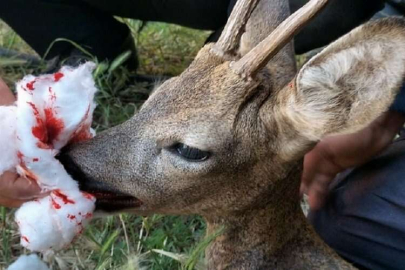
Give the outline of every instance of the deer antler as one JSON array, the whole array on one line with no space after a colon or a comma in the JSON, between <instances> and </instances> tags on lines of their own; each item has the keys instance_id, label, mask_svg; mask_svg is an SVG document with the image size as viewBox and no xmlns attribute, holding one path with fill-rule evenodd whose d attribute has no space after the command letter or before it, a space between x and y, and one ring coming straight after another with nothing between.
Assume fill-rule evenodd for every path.
<instances>
[{"instance_id":1,"label":"deer antler","mask_svg":"<svg viewBox=\"0 0 405 270\"><path fill-rule=\"evenodd\" d=\"M238 74L249 77L254 76L256 72L257 72L267 64L269 60L277 54L294 36L298 32L316 15L325 7L329 0L310 0L306 5L293 14L276 28L269 36L248 53L242 58L236 62L232 63L232 69Z\"/></svg>"},{"instance_id":2,"label":"deer antler","mask_svg":"<svg viewBox=\"0 0 405 270\"><path fill-rule=\"evenodd\" d=\"M234 51L238 48L240 38L243 33L244 28L252 12L255 8L259 0L238 0L230 16L221 36L218 41L213 48L213 52L218 55L222 56L227 53Z\"/></svg>"}]
</instances>

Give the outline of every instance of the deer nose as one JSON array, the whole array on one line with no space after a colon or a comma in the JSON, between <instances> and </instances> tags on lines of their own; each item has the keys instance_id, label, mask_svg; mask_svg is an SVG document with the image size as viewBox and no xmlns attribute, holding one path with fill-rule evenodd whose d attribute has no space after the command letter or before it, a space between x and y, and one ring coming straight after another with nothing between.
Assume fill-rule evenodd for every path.
<instances>
[{"instance_id":1,"label":"deer nose","mask_svg":"<svg viewBox=\"0 0 405 270\"><path fill-rule=\"evenodd\" d=\"M86 182L89 182L89 178L80 168L74 161L70 155L69 154L69 149L63 149L60 154L59 153L56 157L61 163L64 167L68 174L72 176L72 178L78 182L79 184L80 189L82 189Z\"/></svg>"},{"instance_id":2,"label":"deer nose","mask_svg":"<svg viewBox=\"0 0 405 270\"><path fill-rule=\"evenodd\" d=\"M61 163L64 167L68 173L74 180L78 182L80 190L85 191L91 193L111 193L117 195L123 195L118 191L113 188L109 187L109 184L95 178L94 176L84 172L81 168L75 161L76 160L72 157L71 150L74 149L69 147L62 150L56 157Z\"/></svg>"}]
</instances>

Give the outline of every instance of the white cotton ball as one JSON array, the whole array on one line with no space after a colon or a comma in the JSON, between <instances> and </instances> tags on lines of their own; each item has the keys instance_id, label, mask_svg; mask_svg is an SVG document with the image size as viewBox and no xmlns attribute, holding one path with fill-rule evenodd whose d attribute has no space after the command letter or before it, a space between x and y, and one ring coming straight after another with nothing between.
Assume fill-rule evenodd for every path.
<instances>
[{"instance_id":1,"label":"white cotton ball","mask_svg":"<svg viewBox=\"0 0 405 270\"><path fill-rule=\"evenodd\" d=\"M18 163L17 153L16 136L16 106L0 106L0 159L0 175L8 170L14 169Z\"/></svg>"},{"instance_id":2,"label":"white cotton ball","mask_svg":"<svg viewBox=\"0 0 405 270\"><path fill-rule=\"evenodd\" d=\"M56 189L50 196L32 202L26 203L16 212L15 219L19 226L21 235L21 245L33 251L44 252L51 250L60 250L66 247L78 235L82 233L84 228L92 217L94 209L94 204L95 200L93 196L86 194L84 195L80 192L64 192Z\"/></svg>"},{"instance_id":3,"label":"white cotton ball","mask_svg":"<svg viewBox=\"0 0 405 270\"><path fill-rule=\"evenodd\" d=\"M54 221L54 211L52 207L52 202L49 196L36 201L26 203L15 213L15 220L19 226L21 237L21 245L33 251L43 252L54 248L59 249L63 248L63 243L60 243L61 238L60 229Z\"/></svg>"},{"instance_id":4,"label":"white cotton ball","mask_svg":"<svg viewBox=\"0 0 405 270\"><path fill-rule=\"evenodd\" d=\"M32 255L23 255L19 257L17 261L16 261L7 268L7 270L49 270L49 269L45 263L41 261L39 257L35 254L30 254Z\"/></svg>"},{"instance_id":5,"label":"white cotton ball","mask_svg":"<svg viewBox=\"0 0 405 270\"><path fill-rule=\"evenodd\" d=\"M88 63L75 69L69 68L64 68L58 73L36 77L30 76L24 78L17 86L18 95L17 108L17 123L16 134L18 138L19 164L17 168L19 173L37 182L43 190L50 191L50 195L42 199L24 204L16 213L16 220L20 229L22 245L32 251L46 252L51 249L56 251L62 249L68 245L82 232L84 227L90 220L95 207L95 198L91 195L80 191L78 185L55 157L59 150L68 143L89 139L94 135L91 129L92 116L95 106L93 99L96 90L92 75L94 64Z\"/></svg>"}]
</instances>

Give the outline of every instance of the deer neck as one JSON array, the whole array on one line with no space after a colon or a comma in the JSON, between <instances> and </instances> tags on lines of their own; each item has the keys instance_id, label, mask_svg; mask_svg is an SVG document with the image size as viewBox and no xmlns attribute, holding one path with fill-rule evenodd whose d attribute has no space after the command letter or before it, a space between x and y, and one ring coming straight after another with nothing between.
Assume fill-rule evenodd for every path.
<instances>
[{"instance_id":1,"label":"deer neck","mask_svg":"<svg viewBox=\"0 0 405 270\"><path fill-rule=\"evenodd\" d=\"M250 209L239 214L217 217L206 217L208 235L213 234L222 229L225 231L206 249L206 258L209 269L336 269L354 269L339 257L319 238L307 221L301 209L298 193L298 186L296 190L290 188L288 192L288 188L281 198L276 198L263 207Z\"/></svg>"}]
</instances>

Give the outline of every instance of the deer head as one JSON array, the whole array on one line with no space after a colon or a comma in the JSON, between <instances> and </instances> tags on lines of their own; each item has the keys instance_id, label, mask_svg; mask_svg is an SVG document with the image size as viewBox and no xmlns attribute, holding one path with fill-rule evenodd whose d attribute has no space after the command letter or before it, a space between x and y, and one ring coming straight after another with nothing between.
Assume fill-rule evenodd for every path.
<instances>
[{"instance_id":1,"label":"deer head","mask_svg":"<svg viewBox=\"0 0 405 270\"><path fill-rule=\"evenodd\" d=\"M92 141L77 145L66 153L61 159L68 169L80 182L83 189L96 193L99 209L109 211L127 211L143 215L152 213L173 214L201 214L209 220L221 219L274 205L281 209L299 208L299 179L303 157L323 136L353 132L363 128L385 111L393 101L405 74L405 19L394 18L368 23L335 42L311 60L296 74L291 39L300 29L325 6L328 0L312 0L296 13L284 20L288 15L288 1L261 1L255 10L258 0L239 0L217 44L208 44L199 52L194 61L180 76L171 79L156 89L139 112L130 120L96 136ZM263 17L263 10L272 13Z\"/></svg>"}]
</instances>

